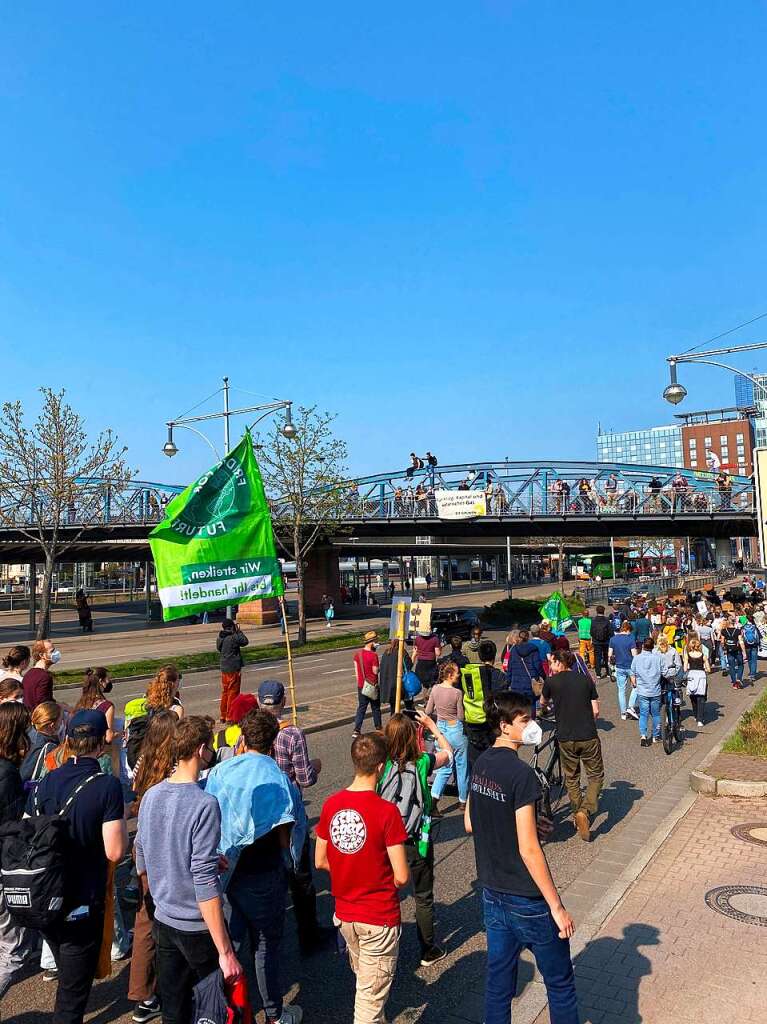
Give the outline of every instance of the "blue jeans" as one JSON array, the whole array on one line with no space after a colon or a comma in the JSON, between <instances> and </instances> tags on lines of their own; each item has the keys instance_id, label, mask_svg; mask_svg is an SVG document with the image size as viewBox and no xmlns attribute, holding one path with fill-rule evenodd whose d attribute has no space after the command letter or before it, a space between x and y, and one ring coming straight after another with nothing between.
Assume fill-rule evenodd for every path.
<instances>
[{"instance_id":1,"label":"blue jeans","mask_svg":"<svg viewBox=\"0 0 767 1024\"><path fill-rule=\"evenodd\" d=\"M519 956L523 948L531 949L546 985L550 1024L579 1024L574 976L569 941L558 938L558 929L544 900L511 895L484 887L483 892L484 919L487 936L487 974L485 998L485 1024L511 1024L511 1001L516 993Z\"/></svg>"},{"instance_id":2,"label":"blue jeans","mask_svg":"<svg viewBox=\"0 0 767 1024\"><path fill-rule=\"evenodd\" d=\"M648 697L639 695L639 727L640 735L648 738L648 717L652 718L654 725L654 729L653 733L654 737L660 738L661 734L660 716L661 704L661 696L653 697Z\"/></svg>"},{"instance_id":3,"label":"blue jeans","mask_svg":"<svg viewBox=\"0 0 767 1024\"><path fill-rule=\"evenodd\" d=\"M227 894L231 907L229 926L233 946L245 972L250 991L254 994L253 971L255 966L256 982L267 1020L278 1020L282 1015L282 987L280 973L281 954L280 949L283 933L288 885L287 871L281 864L278 868L251 875L236 869L228 888Z\"/></svg>"},{"instance_id":4,"label":"blue jeans","mask_svg":"<svg viewBox=\"0 0 767 1024\"><path fill-rule=\"evenodd\" d=\"M752 680L755 677L758 671L758 645L754 645L752 646L747 646L747 652L749 671L749 675Z\"/></svg>"},{"instance_id":5,"label":"blue jeans","mask_svg":"<svg viewBox=\"0 0 767 1024\"><path fill-rule=\"evenodd\" d=\"M727 664L732 684L742 683L744 672L744 663L742 651L738 648L736 651L728 653Z\"/></svg>"},{"instance_id":6,"label":"blue jeans","mask_svg":"<svg viewBox=\"0 0 767 1024\"><path fill-rule=\"evenodd\" d=\"M628 707L633 709L637 700L636 688L630 686L629 681L631 673L629 669L616 668L616 681L620 714L622 715L626 713L627 707L626 697L625 693L627 683L630 687L630 694L628 703Z\"/></svg>"},{"instance_id":7,"label":"blue jeans","mask_svg":"<svg viewBox=\"0 0 767 1024\"><path fill-rule=\"evenodd\" d=\"M440 730L452 747L454 759L454 765L449 763L438 769L435 775L431 790L431 794L434 799L439 799L443 794L445 787L453 772L454 766L460 802L465 803L468 797L469 770L468 763L468 741L461 722L450 725L444 720L438 720L437 724Z\"/></svg>"},{"instance_id":8,"label":"blue jeans","mask_svg":"<svg viewBox=\"0 0 767 1024\"><path fill-rule=\"evenodd\" d=\"M364 718L369 704L371 709L374 727L376 729L382 729L381 704L380 699L374 700L366 696L359 689L358 694L358 708L356 714L354 725L354 732L360 732L361 731Z\"/></svg>"}]
</instances>

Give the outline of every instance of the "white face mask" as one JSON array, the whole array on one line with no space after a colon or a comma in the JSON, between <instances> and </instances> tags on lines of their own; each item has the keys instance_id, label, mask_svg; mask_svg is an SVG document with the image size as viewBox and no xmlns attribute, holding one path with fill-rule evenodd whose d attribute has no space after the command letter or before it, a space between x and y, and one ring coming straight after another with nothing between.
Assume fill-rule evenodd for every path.
<instances>
[{"instance_id":1,"label":"white face mask","mask_svg":"<svg viewBox=\"0 0 767 1024\"><path fill-rule=\"evenodd\" d=\"M51 664L57 664L61 659L61 652L57 649L52 649L50 656L50 660Z\"/></svg>"},{"instance_id":2,"label":"white face mask","mask_svg":"<svg viewBox=\"0 0 767 1024\"><path fill-rule=\"evenodd\" d=\"M522 734L522 744L529 745L535 746L539 745L543 737L542 727L536 721L532 720L525 725Z\"/></svg>"}]
</instances>

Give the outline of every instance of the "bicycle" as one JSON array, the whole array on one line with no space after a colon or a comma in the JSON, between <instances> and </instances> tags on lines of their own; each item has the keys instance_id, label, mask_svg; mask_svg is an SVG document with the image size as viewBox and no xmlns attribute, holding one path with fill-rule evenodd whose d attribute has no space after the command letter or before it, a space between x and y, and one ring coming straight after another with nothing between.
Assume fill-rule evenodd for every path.
<instances>
[{"instance_id":1,"label":"bicycle","mask_svg":"<svg viewBox=\"0 0 767 1024\"><path fill-rule=\"evenodd\" d=\"M552 806L555 810L564 792L564 785L559 746L556 731L553 731L547 740L534 748L531 764L541 787L542 793L539 803L543 816L553 820L553 813ZM539 764L540 755L550 746L551 752L543 769Z\"/></svg>"},{"instance_id":2,"label":"bicycle","mask_svg":"<svg viewBox=\"0 0 767 1024\"><path fill-rule=\"evenodd\" d=\"M675 681L669 682L664 680L662 688L661 703L661 733L663 749L668 756L673 752L675 744L682 745L683 733L681 723L681 710L683 703L681 684Z\"/></svg>"}]
</instances>

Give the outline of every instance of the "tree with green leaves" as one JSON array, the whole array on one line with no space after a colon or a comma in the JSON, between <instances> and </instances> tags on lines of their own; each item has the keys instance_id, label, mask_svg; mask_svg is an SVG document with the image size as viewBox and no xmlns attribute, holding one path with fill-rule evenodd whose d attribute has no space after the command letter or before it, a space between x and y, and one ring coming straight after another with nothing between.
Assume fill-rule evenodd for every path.
<instances>
[{"instance_id":1,"label":"tree with green leaves","mask_svg":"<svg viewBox=\"0 0 767 1024\"><path fill-rule=\"evenodd\" d=\"M105 490L124 487L134 475L125 462L126 448L121 447L111 430L102 431L93 442L88 440L84 418L65 400L65 392L42 387L42 408L33 424L27 425L21 401L3 403L0 427L0 523L13 528L41 549L44 565L37 638L44 638L49 626L51 594L55 564L72 544L78 541L85 530L102 520Z\"/></svg>"},{"instance_id":2,"label":"tree with green leaves","mask_svg":"<svg viewBox=\"0 0 767 1024\"><path fill-rule=\"evenodd\" d=\"M340 530L344 515L349 511L351 498L346 478L347 445L333 434L331 427L335 416L326 412L318 412L316 407L301 407L295 420L296 436L290 439L283 437L281 425L276 424L256 448L257 457L271 505L273 525L277 542L290 560L295 560L298 597L298 643L306 642L305 573L308 555L317 542Z\"/></svg>"}]
</instances>

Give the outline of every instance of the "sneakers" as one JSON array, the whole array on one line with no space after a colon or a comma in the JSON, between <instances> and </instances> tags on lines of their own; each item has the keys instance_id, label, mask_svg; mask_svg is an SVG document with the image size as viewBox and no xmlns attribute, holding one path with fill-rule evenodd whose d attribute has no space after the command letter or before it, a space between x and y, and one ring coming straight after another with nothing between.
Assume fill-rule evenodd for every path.
<instances>
[{"instance_id":1,"label":"sneakers","mask_svg":"<svg viewBox=\"0 0 767 1024\"><path fill-rule=\"evenodd\" d=\"M303 1018L303 1011L301 1007L296 1004L283 1005L282 1016L276 1020L268 1021L268 1024L300 1024Z\"/></svg>"},{"instance_id":2,"label":"sneakers","mask_svg":"<svg viewBox=\"0 0 767 1024\"><path fill-rule=\"evenodd\" d=\"M152 999L142 1001L137 1003L131 1019L136 1024L144 1024L161 1016L161 1007L158 999L155 995Z\"/></svg>"},{"instance_id":3,"label":"sneakers","mask_svg":"<svg viewBox=\"0 0 767 1024\"><path fill-rule=\"evenodd\" d=\"M627 716L634 720L639 720L639 714L634 708L628 707L626 713Z\"/></svg>"},{"instance_id":4,"label":"sneakers","mask_svg":"<svg viewBox=\"0 0 767 1024\"><path fill-rule=\"evenodd\" d=\"M645 736L641 736L640 739L640 746L642 747L646 747L651 745L651 741L647 738Z\"/></svg>"},{"instance_id":5,"label":"sneakers","mask_svg":"<svg viewBox=\"0 0 767 1024\"><path fill-rule=\"evenodd\" d=\"M661 742L661 738L658 736L653 736L652 740L652 744L656 744Z\"/></svg>"},{"instance_id":6,"label":"sneakers","mask_svg":"<svg viewBox=\"0 0 767 1024\"><path fill-rule=\"evenodd\" d=\"M580 837L584 842L589 842L591 838L588 813L582 809L574 813L574 820L575 826Z\"/></svg>"},{"instance_id":7,"label":"sneakers","mask_svg":"<svg viewBox=\"0 0 767 1024\"><path fill-rule=\"evenodd\" d=\"M622 714L621 715L621 720L626 721L627 719L627 715L628 714L624 713Z\"/></svg>"},{"instance_id":8,"label":"sneakers","mask_svg":"<svg viewBox=\"0 0 767 1024\"><path fill-rule=\"evenodd\" d=\"M420 966L424 967L428 967L433 965L445 958L447 954L445 950L439 947L435 946L425 950L422 954L420 962Z\"/></svg>"},{"instance_id":9,"label":"sneakers","mask_svg":"<svg viewBox=\"0 0 767 1024\"><path fill-rule=\"evenodd\" d=\"M700 729L702 729L704 727L704 723L702 721L698 721L697 723L697 727Z\"/></svg>"},{"instance_id":10,"label":"sneakers","mask_svg":"<svg viewBox=\"0 0 767 1024\"><path fill-rule=\"evenodd\" d=\"M45 970L42 977L44 982L57 982L59 976L57 967Z\"/></svg>"},{"instance_id":11,"label":"sneakers","mask_svg":"<svg viewBox=\"0 0 767 1024\"><path fill-rule=\"evenodd\" d=\"M360 736L360 734L358 731L354 731L351 738L354 740Z\"/></svg>"}]
</instances>

